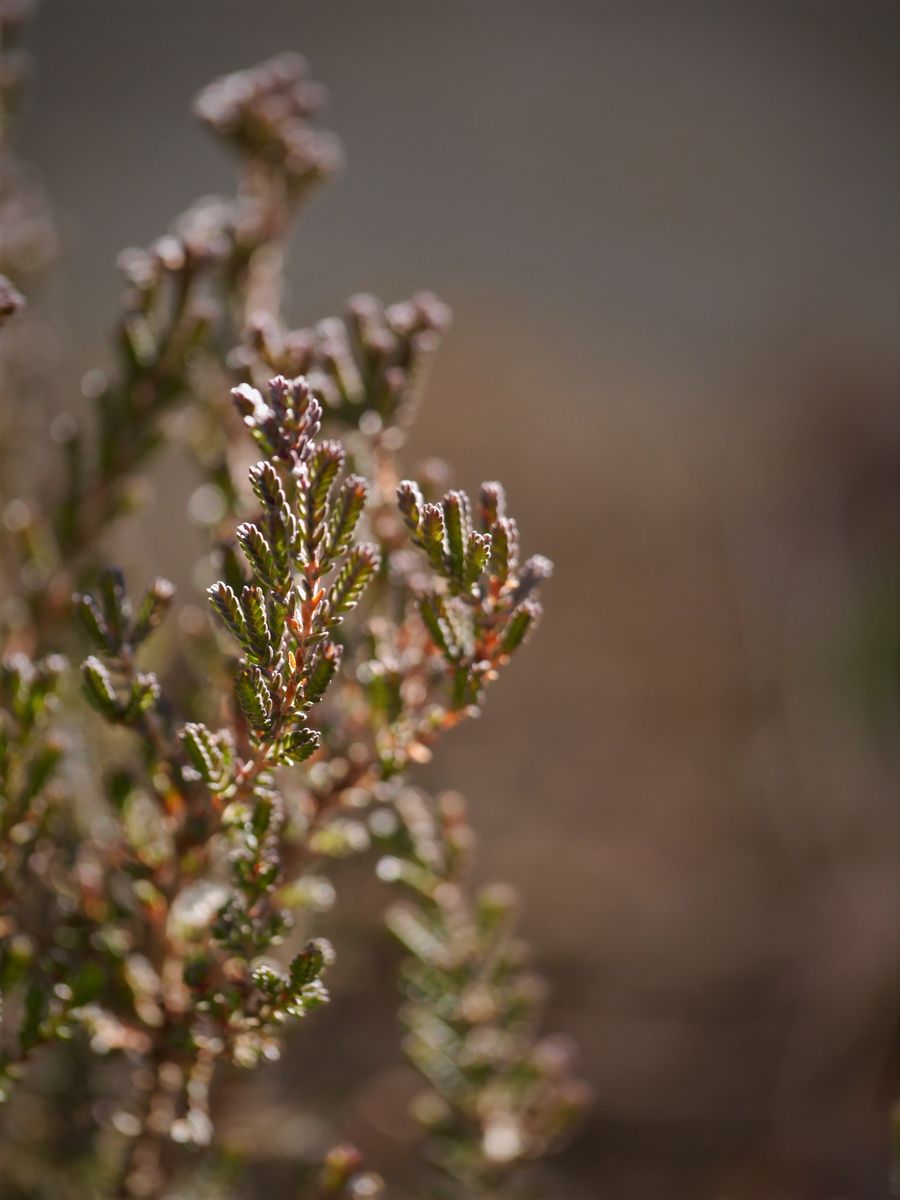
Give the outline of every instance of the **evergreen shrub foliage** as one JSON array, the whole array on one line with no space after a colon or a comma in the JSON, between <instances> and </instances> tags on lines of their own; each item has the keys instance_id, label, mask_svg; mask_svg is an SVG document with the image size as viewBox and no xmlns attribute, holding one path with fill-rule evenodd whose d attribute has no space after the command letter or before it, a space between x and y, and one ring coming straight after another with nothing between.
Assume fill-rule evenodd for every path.
<instances>
[{"instance_id":1,"label":"evergreen shrub foliage","mask_svg":"<svg viewBox=\"0 0 900 1200\"><path fill-rule=\"evenodd\" d=\"M236 155L236 195L197 204L151 247L122 255L126 287L115 335L115 370L89 374L90 420L54 420L55 487L30 486L4 461L0 670L0 1085L8 1106L3 1196L236 1196L240 1173L214 1126L216 1073L223 1064L265 1070L289 1037L307 1038L328 995L334 948L319 935L337 860L367 851L394 896L385 917L402 950L399 984L404 1049L426 1086L415 1107L432 1173L424 1173L420 1196L495 1197L517 1194L527 1166L557 1144L586 1100L565 1040L540 1034L543 988L515 931L515 898L505 886L472 887L473 833L459 795L429 796L414 777L448 730L481 713L488 689L536 628L549 560L524 554L502 485L487 481L475 497L440 484L432 467L416 482L403 478L397 459L450 315L431 294L388 305L358 295L340 317L294 331L281 318L284 243L298 210L341 163L338 143L315 124L324 97L300 58L288 55L212 83L197 100L197 115ZM210 620L196 621L164 577L134 589L107 561L110 531L140 508L143 474L164 446L194 457L210 517ZM299 1174L291 1197L395 1196L350 1146L336 1145ZM0 291L1 338L12 345L34 277L11 261ZM17 1096L41 1097L43 1147L15 1134ZM95 1101L74 1146L64 1136L66 1108L87 1089ZM8 6L0 19L4 48L15 38L22 14ZM8 246L22 205L0 207ZM25 187L5 148L4 189ZM3 374L4 411L22 402L10 376ZM14 79L17 51L5 50L3 81ZM315 1108L301 1078L295 1081L297 1106Z\"/></svg>"}]
</instances>

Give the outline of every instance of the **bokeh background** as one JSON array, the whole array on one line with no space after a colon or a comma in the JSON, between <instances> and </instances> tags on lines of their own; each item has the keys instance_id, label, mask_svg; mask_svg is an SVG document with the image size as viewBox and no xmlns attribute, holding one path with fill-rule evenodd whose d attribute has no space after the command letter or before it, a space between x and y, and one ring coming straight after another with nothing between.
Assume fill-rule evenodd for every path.
<instances>
[{"instance_id":1,"label":"bokeh background","mask_svg":"<svg viewBox=\"0 0 900 1200\"><path fill-rule=\"evenodd\" d=\"M481 837L481 873L522 888L525 930L552 985L549 1022L575 1036L596 1101L583 1131L543 1180L545 1200L788 1200L886 1197L889 1098L896 1092L900 938L897 704L900 413L898 409L898 9L891 3L551 3L44 0L29 40L38 73L17 143L49 188L63 240L60 277L52 292L66 332L53 403L72 404L81 372L105 359L119 288L114 258L124 245L148 243L198 195L231 188L230 164L189 117L191 97L209 78L288 48L303 51L333 95L326 123L344 140L349 168L305 213L291 251L289 316L300 325L330 314L359 289L393 300L430 287L456 313L407 460L441 454L463 486L502 477L532 551L548 552L557 563L542 631L491 696L485 720L454 735L422 779L467 793ZM301 1154L310 1128L288 1115L307 1098L368 1150L374 1166L403 1180L410 1159L409 1092L385 969L391 952L344 913L343 986L314 1034L301 1030L286 1066L254 1081L250 1107L221 1101L234 1143ZM190 585L194 537L173 517L194 486L188 467L172 460L159 469L155 500L122 552ZM335 1061L321 1052L336 1037L347 1047Z\"/></svg>"}]
</instances>

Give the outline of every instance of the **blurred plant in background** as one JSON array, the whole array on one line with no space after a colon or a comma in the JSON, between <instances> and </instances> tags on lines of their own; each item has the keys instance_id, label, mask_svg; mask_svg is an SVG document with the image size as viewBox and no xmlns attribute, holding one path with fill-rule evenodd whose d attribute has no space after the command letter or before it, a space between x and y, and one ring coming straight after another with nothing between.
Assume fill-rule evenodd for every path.
<instances>
[{"instance_id":1,"label":"blurred plant in background","mask_svg":"<svg viewBox=\"0 0 900 1200\"><path fill-rule=\"evenodd\" d=\"M436 1173L420 1195L487 1198L517 1194L523 1167L557 1145L586 1101L565 1040L540 1036L542 988L513 929L515 901L505 887L474 888L469 877L473 835L459 796L432 797L408 781L408 769L429 760L442 733L481 713L486 689L537 624L548 559L520 556L518 531L499 483L484 483L476 500L444 486L433 468L405 481L396 460L449 314L430 294L388 306L357 296L341 318L291 332L281 318L282 251L294 215L341 161L337 143L314 124L324 96L295 55L217 81L200 96L196 112L238 155L237 195L201 201L152 247L122 255L126 281L114 373L92 372L85 384L96 416L91 430L66 417L54 430L66 463L61 486L18 484L2 496L6 541L0 615L0 929L2 933L0 1073L8 1097L2 1196L221 1196L240 1186L240 1163L216 1140L214 1083L220 1062L251 1068L277 1058L293 1023L329 1001L325 981L335 952L316 927L334 897L333 864L374 847L379 878L403 892L387 919L404 952L401 974L406 1051L428 1084L415 1106ZM219 625L166 617L175 604L173 585L159 577L130 596L121 573L104 565L110 528L140 505L142 472L160 447L173 443L196 458L210 509L209 597ZM361 1197L389 1194L352 1148L338 1145L300 1176L291 1195ZM29 280L17 274L0 292L3 319L15 317ZM17 1098L32 1090L24 1112L45 1114L30 1132L16 1123ZM64 655L82 660L80 690ZM3 208L5 244L18 217ZM92 1097L83 1120L75 1093ZM4 396L7 422L20 400Z\"/></svg>"}]
</instances>

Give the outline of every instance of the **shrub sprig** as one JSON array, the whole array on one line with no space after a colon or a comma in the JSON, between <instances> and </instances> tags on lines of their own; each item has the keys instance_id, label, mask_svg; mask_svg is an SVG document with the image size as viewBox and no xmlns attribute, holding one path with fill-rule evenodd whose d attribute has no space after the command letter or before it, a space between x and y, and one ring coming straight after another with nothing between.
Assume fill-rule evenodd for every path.
<instances>
[{"instance_id":1,"label":"shrub sprig","mask_svg":"<svg viewBox=\"0 0 900 1200\"><path fill-rule=\"evenodd\" d=\"M474 835L458 800L434 801L408 784L408 770L429 759L442 734L480 712L487 689L539 622L539 590L552 568L540 554L521 561L517 528L499 483L484 483L476 500L449 486L434 463L404 480L397 458L450 313L429 293L388 307L364 295L350 300L343 315L302 331L284 329L280 315L283 241L298 205L339 165L336 142L313 125L323 95L299 58L284 56L217 81L198 100L197 113L239 156L239 189L234 200L202 202L147 251L128 251L116 373L86 381L96 416L95 437L64 429L65 491L48 505L19 501L9 553L23 601L0 670L0 981L6 1006L0 1031L0 1092L27 1085L31 1061L66 1040L85 1067L94 1053L124 1061L117 1127L121 1154L100 1170L110 1195L162 1196L186 1168L177 1147L215 1143L210 1094L220 1061L252 1067L278 1057L291 1025L329 1001L325 979L335 955L316 923L335 896L334 861L378 847L381 876L405 891L388 923L403 946L405 1050L431 1088L418 1107L434 1162L465 1193L501 1195L525 1163L553 1146L585 1099L559 1043L539 1036L540 988L516 936L507 891L472 889L469 862ZM98 569L105 535L130 506L139 472L172 439L187 445L222 505L210 522L220 576L207 590L218 633L200 628L191 603L176 611L174 587L160 577L132 599L118 569ZM378 1196L384 1187L351 1147L337 1146L315 1168L310 1198ZM85 642L79 694L101 719L84 719L64 659L40 651L73 642L72 614ZM2 316L19 305L13 289L0 287ZM261 459L246 470L247 435ZM171 421L186 406L193 420Z\"/></svg>"}]
</instances>

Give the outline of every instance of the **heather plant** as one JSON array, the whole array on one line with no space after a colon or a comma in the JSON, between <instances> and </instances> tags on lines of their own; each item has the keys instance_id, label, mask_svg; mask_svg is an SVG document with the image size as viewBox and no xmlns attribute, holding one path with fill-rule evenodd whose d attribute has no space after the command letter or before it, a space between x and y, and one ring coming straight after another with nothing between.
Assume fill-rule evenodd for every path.
<instances>
[{"instance_id":1,"label":"heather plant","mask_svg":"<svg viewBox=\"0 0 900 1200\"><path fill-rule=\"evenodd\" d=\"M414 1105L433 1169L419 1195L488 1198L517 1194L528 1166L560 1142L585 1101L566 1040L540 1035L543 988L515 931L516 900L508 887L472 885L473 832L458 794L428 795L413 776L447 731L481 713L487 689L537 626L548 559L522 556L518 529L499 483L485 482L476 498L445 486L434 467L406 480L397 461L449 314L430 294L388 306L356 296L341 318L290 331L281 314L284 243L295 213L341 160L336 141L314 125L324 95L299 58L288 55L213 83L197 101L199 117L237 153L239 186L233 199L202 201L151 248L122 255L126 289L116 335L117 371L87 377L92 420L55 419L64 486L5 493L0 692L0 1086L7 1104L4 1196L230 1196L237 1167L215 1132L217 1071L226 1064L264 1071L290 1038L307 1036L328 993L335 948L321 934L322 913L333 902L339 860L367 852L396 896L385 916L399 946L403 1047L426 1087ZM164 577L132 589L107 559L110 530L137 510L148 465L172 448L192 456L213 509L207 572L210 621L194 621ZM350 1146L324 1147L284 1195L355 1198L394 1195ZM16 1125L17 1097L41 1108L43 1141ZM22 299L15 285L3 283L0 309L13 330ZM76 1136L58 1130L67 1108ZM297 1104L315 1106L297 1080Z\"/></svg>"}]
</instances>

